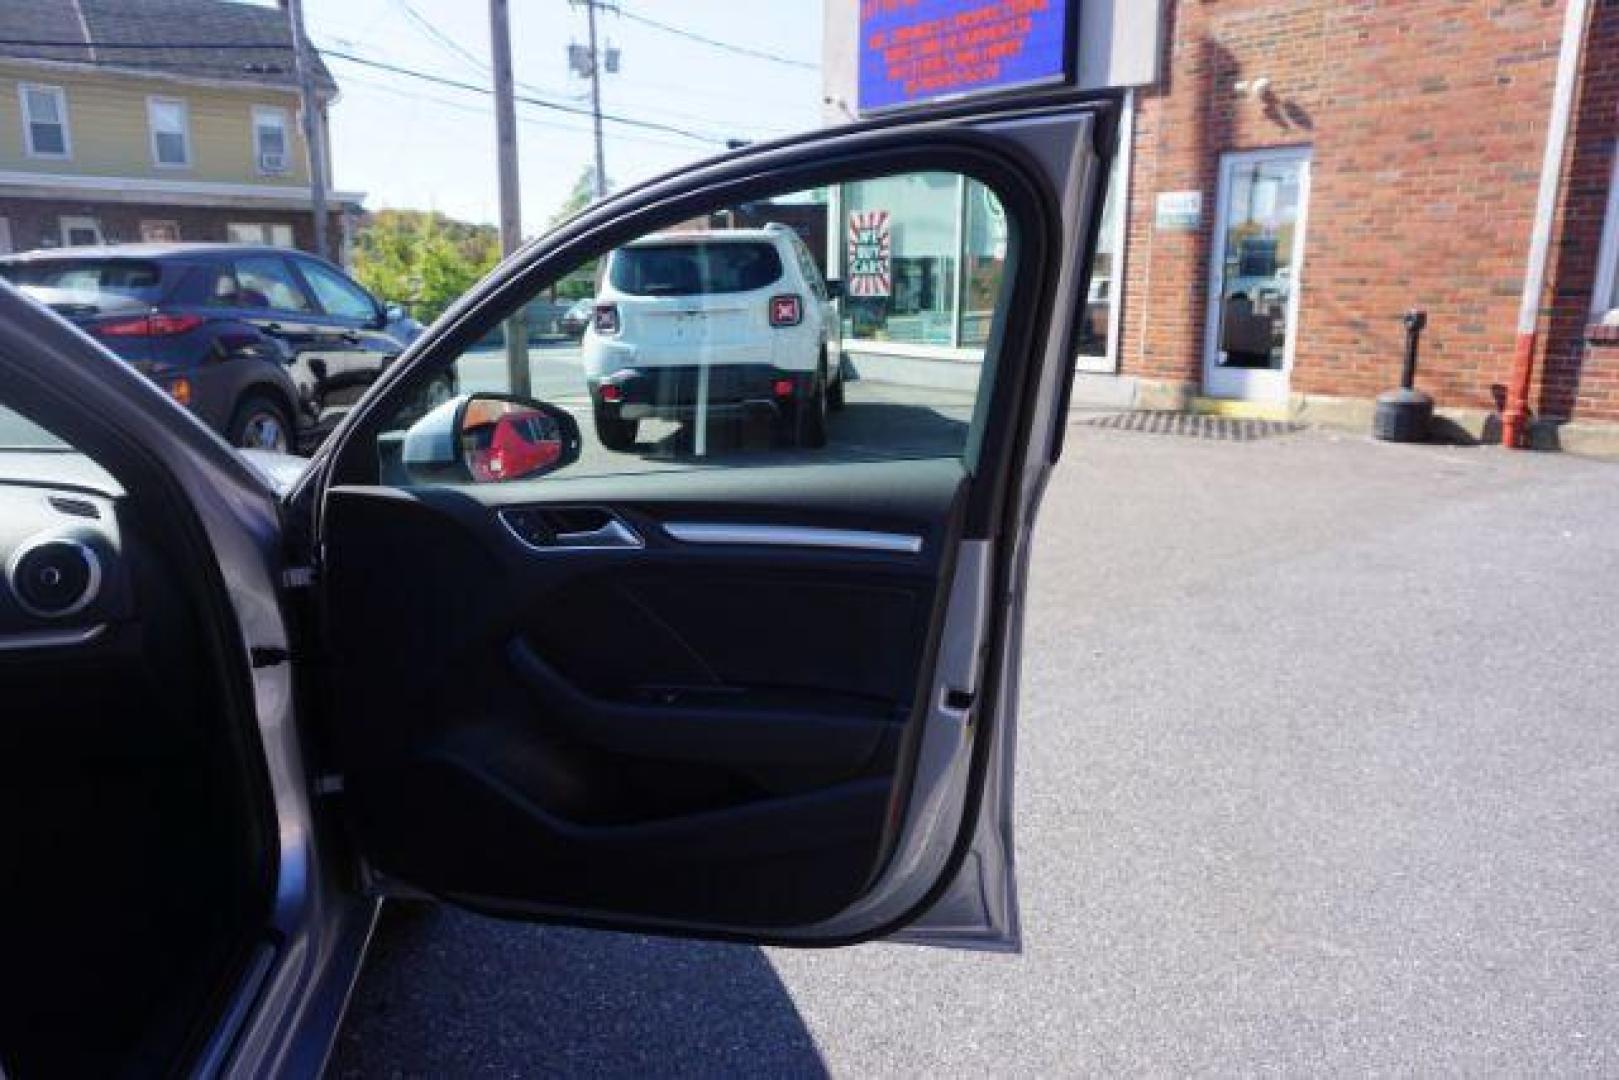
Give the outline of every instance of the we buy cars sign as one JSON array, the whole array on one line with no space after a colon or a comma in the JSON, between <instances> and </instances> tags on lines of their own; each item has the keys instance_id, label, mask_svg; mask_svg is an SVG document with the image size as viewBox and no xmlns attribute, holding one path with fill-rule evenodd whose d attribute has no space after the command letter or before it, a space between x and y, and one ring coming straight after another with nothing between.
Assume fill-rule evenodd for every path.
<instances>
[{"instance_id":1,"label":"we buy cars sign","mask_svg":"<svg viewBox=\"0 0 1619 1080\"><path fill-rule=\"evenodd\" d=\"M1077 0L860 0L859 103L863 112L1002 91L1065 83L1073 78L1072 58L1077 50Z\"/></svg>"},{"instance_id":2,"label":"we buy cars sign","mask_svg":"<svg viewBox=\"0 0 1619 1080\"><path fill-rule=\"evenodd\" d=\"M888 297L892 287L891 266L891 220L888 210L854 211L849 215L847 289L849 295L857 297Z\"/></svg>"}]
</instances>

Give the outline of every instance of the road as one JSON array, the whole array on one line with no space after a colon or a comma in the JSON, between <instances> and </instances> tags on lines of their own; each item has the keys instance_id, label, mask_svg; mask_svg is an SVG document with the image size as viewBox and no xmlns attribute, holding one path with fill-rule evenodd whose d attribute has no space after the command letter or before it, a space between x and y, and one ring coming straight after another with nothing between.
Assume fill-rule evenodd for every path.
<instances>
[{"instance_id":1,"label":"road","mask_svg":"<svg viewBox=\"0 0 1619 1080\"><path fill-rule=\"evenodd\" d=\"M1478 449L1399 447L1312 433L1234 444L1075 426L1041 521L1031 590L1019 756L1018 828L1025 948L1017 958L879 946L815 954L526 927L449 912L386 915L333 1064L333 1075L1037 1076L1108 1073L1619 1074L1619 469L1591 461Z\"/></svg>"}]
</instances>

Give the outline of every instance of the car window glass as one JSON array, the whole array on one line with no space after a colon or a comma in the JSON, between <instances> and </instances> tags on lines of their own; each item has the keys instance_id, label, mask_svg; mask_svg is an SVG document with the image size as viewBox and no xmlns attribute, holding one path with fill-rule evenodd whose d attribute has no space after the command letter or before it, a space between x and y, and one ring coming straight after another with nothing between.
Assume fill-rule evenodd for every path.
<instances>
[{"instance_id":1,"label":"car window glass","mask_svg":"<svg viewBox=\"0 0 1619 1080\"><path fill-rule=\"evenodd\" d=\"M643 296L681 296L742 292L765 288L780 279L783 271L779 241L738 240L728 237L696 238L684 233L651 237L614 252L610 258L608 276L613 287L625 293Z\"/></svg>"},{"instance_id":2,"label":"car window glass","mask_svg":"<svg viewBox=\"0 0 1619 1080\"><path fill-rule=\"evenodd\" d=\"M272 256L246 256L233 259L233 265L236 288L234 305L244 308L258 308L303 313L312 310L309 301L291 275L290 269L282 259Z\"/></svg>"},{"instance_id":3,"label":"car window glass","mask_svg":"<svg viewBox=\"0 0 1619 1080\"><path fill-rule=\"evenodd\" d=\"M423 415L422 394L441 402L470 395L524 393L567 412L579 426L581 452L552 474L557 478L639 472L926 458L970 459L971 431L986 384L992 325L1002 317L1015 262L1016 225L991 189L957 173L919 173L862 180L724 208L647 233L602 256L583 338L566 332L559 319L533 318L548 282L514 309L527 313L521 324L497 322L447 366L415 371L409 384L418 394L378 435L377 462L388 483L446 482L445 470L417 476L401 465L401 446ZM819 292L826 279L843 282L838 300ZM558 278L572 283L587 273L583 266Z\"/></svg>"},{"instance_id":4,"label":"car window glass","mask_svg":"<svg viewBox=\"0 0 1619 1080\"><path fill-rule=\"evenodd\" d=\"M822 274L807 246L795 236L793 246L794 252L799 261L802 273L811 290L817 298L824 301L828 298Z\"/></svg>"},{"instance_id":5,"label":"car window glass","mask_svg":"<svg viewBox=\"0 0 1619 1080\"><path fill-rule=\"evenodd\" d=\"M369 321L375 318L377 310L369 295L359 287L331 269L309 260L299 260L299 268L326 313L343 318Z\"/></svg>"},{"instance_id":6,"label":"car window glass","mask_svg":"<svg viewBox=\"0 0 1619 1080\"><path fill-rule=\"evenodd\" d=\"M162 271L157 263L142 260L112 259L85 259L81 260L47 260L20 262L0 269L0 274L17 286L53 290L89 299L102 296L131 298L150 303L161 298Z\"/></svg>"}]
</instances>

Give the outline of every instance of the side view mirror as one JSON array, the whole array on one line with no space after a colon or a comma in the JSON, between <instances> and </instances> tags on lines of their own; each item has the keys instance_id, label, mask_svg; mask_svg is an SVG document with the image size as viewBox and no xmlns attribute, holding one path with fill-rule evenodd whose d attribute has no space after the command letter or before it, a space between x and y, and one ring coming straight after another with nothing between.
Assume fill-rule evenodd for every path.
<instances>
[{"instance_id":1,"label":"side view mirror","mask_svg":"<svg viewBox=\"0 0 1619 1080\"><path fill-rule=\"evenodd\" d=\"M845 290L843 281L836 279L830 279L825 281L825 285L827 294L829 300L839 300L843 298L845 294Z\"/></svg>"},{"instance_id":2,"label":"side view mirror","mask_svg":"<svg viewBox=\"0 0 1619 1080\"><path fill-rule=\"evenodd\" d=\"M569 413L553 405L512 395L481 393L452 397L427 413L405 432L399 460L409 479L419 483L492 483L535 478L558 471L579 459L582 437L577 423Z\"/></svg>"}]
</instances>

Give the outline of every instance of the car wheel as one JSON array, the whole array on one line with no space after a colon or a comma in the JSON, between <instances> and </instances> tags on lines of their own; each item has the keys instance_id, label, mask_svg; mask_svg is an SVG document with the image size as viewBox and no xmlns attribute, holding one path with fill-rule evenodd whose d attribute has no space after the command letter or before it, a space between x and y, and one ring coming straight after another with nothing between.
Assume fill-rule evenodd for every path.
<instances>
[{"instance_id":1,"label":"car wheel","mask_svg":"<svg viewBox=\"0 0 1619 1080\"><path fill-rule=\"evenodd\" d=\"M845 391L846 380L843 373L840 360L837 378L828 382L827 397L828 406L831 411L840 411L846 406Z\"/></svg>"},{"instance_id":2,"label":"car wheel","mask_svg":"<svg viewBox=\"0 0 1619 1080\"><path fill-rule=\"evenodd\" d=\"M283 454L291 452L294 440L294 430L286 409L267 397L251 396L241 402L235 411L227 431L227 440L235 447L274 451Z\"/></svg>"},{"instance_id":3,"label":"car wheel","mask_svg":"<svg viewBox=\"0 0 1619 1080\"><path fill-rule=\"evenodd\" d=\"M638 432L639 421L631 419L627 420L603 409L596 409L595 414L595 426L600 441L605 448L615 451L629 451L635 446Z\"/></svg>"},{"instance_id":4,"label":"car wheel","mask_svg":"<svg viewBox=\"0 0 1619 1080\"><path fill-rule=\"evenodd\" d=\"M818 368L809 394L796 405L790 417L793 424L791 441L798 447L816 449L824 447L828 442L827 429L828 395L826 368L823 362Z\"/></svg>"}]
</instances>

